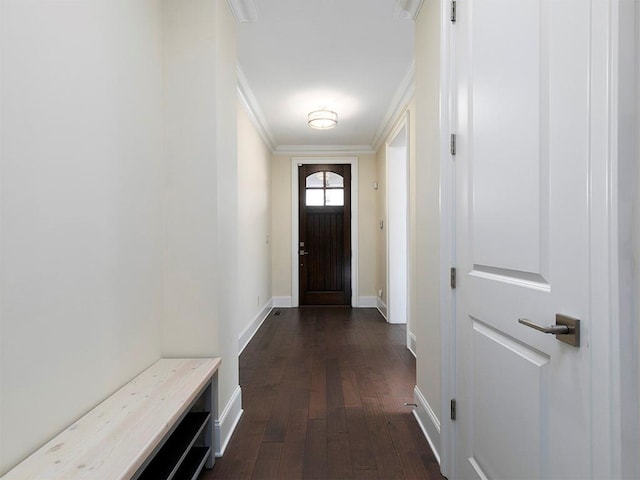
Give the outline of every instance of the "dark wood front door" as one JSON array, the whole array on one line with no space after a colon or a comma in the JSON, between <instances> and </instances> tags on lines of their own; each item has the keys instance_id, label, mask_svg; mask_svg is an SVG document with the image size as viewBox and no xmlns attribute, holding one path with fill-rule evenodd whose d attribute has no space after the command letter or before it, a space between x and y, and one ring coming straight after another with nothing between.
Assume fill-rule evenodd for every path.
<instances>
[{"instance_id":1,"label":"dark wood front door","mask_svg":"<svg viewBox=\"0 0 640 480\"><path fill-rule=\"evenodd\" d=\"M299 175L299 305L351 305L351 165L302 165L298 167Z\"/></svg>"}]
</instances>

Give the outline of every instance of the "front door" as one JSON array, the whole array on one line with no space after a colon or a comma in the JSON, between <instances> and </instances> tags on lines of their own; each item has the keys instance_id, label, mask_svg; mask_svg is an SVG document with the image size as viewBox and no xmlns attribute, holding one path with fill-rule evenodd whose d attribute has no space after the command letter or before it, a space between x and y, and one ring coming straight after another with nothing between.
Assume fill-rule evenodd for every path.
<instances>
[{"instance_id":1,"label":"front door","mask_svg":"<svg viewBox=\"0 0 640 480\"><path fill-rule=\"evenodd\" d=\"M351 174L350 165L325 165L303 164L298 167L299 179L299 305L351 305Z\"/></svg>"},{"instance_id":2,"label":"front door","mask_svg":"<svg viewBox=\"0 0 640 480\"><path fill-rule=\"evenodd\" d=\"M458 0L454 29L455 49L457 151L454 158L456 173L456 248L458 275L456 310L456 402L454 479L553 479L593 477L592 358L590 336L594 323L609 320L591 317L590 300L599 293L590 290L590 233L599 229L590 223L591 210L604 207L593 195L607 180L591 173L602 157L593 157L593 147L606 132L592 129L592 62L598 50L592 43L592 2L581 0ZM544 333L521 323L520 319L546 327L556 324L556 313L582 320L580 346L563 343L553 334Z\"/></svg>"}]
</instances>

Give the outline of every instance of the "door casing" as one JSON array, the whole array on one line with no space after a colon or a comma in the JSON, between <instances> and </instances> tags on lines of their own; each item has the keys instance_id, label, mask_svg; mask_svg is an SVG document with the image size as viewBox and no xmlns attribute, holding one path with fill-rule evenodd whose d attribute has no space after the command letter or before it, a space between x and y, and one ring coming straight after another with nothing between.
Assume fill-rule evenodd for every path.
<instances>
[{"instance_id":1,"label":"door casing","mask_svg":"<svg viewBox=\"0 0 640 480\"><path fill-rule=\"evenodd\" d=\"M351 246L352 250L351 261L351 286L352 290L351 307L358 307L358 219L358 157L291 157L291 186L292 214L291 223L292 227L291 260L291 307L299 307L299 301L298 295L299 289L298 249L299 241L299 205L298 201L299 193L298 164L351 164Z\"/></svg>"}]
</instances>

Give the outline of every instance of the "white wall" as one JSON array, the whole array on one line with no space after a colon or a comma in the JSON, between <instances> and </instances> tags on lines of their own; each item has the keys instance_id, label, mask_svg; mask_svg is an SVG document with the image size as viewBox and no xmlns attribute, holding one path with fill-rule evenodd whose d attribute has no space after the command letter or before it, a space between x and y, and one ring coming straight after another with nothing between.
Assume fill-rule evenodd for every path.
<instances>
[{"instance_id":1,"label":"white wall","mask_svg":"<svg viewBox=\"0 0 640 480\"><path fill-rule=\"evenodd\" d=\"M227 2L222 0L208 0L213 1L216 11L214 30L216 37L216 123L217 145L214 159L218 162L218 181L217 185L218 201L218 241L216 245L218 274L218 289L219 299L217 323L218 327L219 349L215 354L224 359L219 375L220 387L219 400L221 409L231 407L229 402L234 401L236 410L240 408L241 398L239 394L238 338L242 320L239 315L240 284L237 272L240 253L238 249L238 198L237 74L236 23ZM227 418L227 425L222 427L222 433L225 437L232 433Z\"/></svg>"},{"instance_id":2,"label":"white wall","mask_svg":"<svg viewBox=\"0 0 640 480\"><path fill-rule=\"evenodd\" d=\"M243 348L270 309L272 291L271 246L271 153L252 123L243 103L238 104L238 220L239 282L241 286L239 298L240 339L239 348Z\"/></svg>"},{"instance_id":3,"label":"white wall","mask_svg":"<svg viewBox=\"0 0 640 480\"><path fill-rule=\"evenodd\" d=\"M162 346L163 354L170 356L215 354L218 346L218 326L216 322L218 303L217 279L218 271L216 248L218 232L217 211L218 200L217 195L218 169L215 153L218 145L216 113L216 67L215 8L212 0L190 0L183 2L164 0L163 7L164 76L166 191L165 313L162 327L163 339Z\"/></svg>"},{"instance_id":4,"label":"white wall","mask_svg":"<svg viewBox=\"0 0 640 480\"><path fill-rule=\"evenodd\" d=\"M235 21L223 0L158 0L139 2L124 0L94 0L90 2L30 2L6 0L0 3L1 70L0 75L0 233L0 474L15 464L161 356L221 356L223 361L219 376L221 410L234 401L233 415L219 428L227 436L240 409L238 378L238 334L242 325L238 305L238 196Z\"/></svg>"},{"instance_id":5,"label":"white wall","mask_svg":"<svg viewBox=\"0 0 640 480\"><path fill-rule=\"evenodd\" d=\"M377 180L376 161L373 155L360 155L358 162L358 180L359 184L358 191L359 238L358 246L359 250L358 265L359 274L358 279L359 296L361 301L373 304L377 295L377 290L375 286L376 272L376 246L375 238L378 227L376 203L378 192L373 186L373 182Z\"/></svg>"},{"instance_id":6,"label":"white wall","mask_svg":"<svg viewBox=\"0 0 640 480\"><path fill-rule=\"evenodd\" d=\"M289 156L273 156L272 161L271 180L271 200L272 208L271 229L272 263L273 267L272 274L272 294L274 299L281 298L286 299L291 297L291 243L292 233L291 210L291 161Z\"/></svg>"},{"instance_id":7,"label":"white wall","mask_svg":"<svg viewBox=\"0 0 640 480\"><path fill-rule=\"evenodd\" d=\"M439 423L442 415L440 371L441 367L440 288L440 193L439 189L440 135L439 123L440 7L439 0L425 0L416 22L416 55L415 128L417 133L415 143L416 152L415 165L415 227L415 255L410 263L413 269L410 275L415 281L410 307L412 318L410 322L416 335L417 361L417 390L424 398L417 398L419 404L425 401L432 412L427 412L423 405L417 409L417 414L430 433L435 448L439 451Z\"/></svg>"},{"instance_id":8,"label":"white wall","mask_svg":"<svg viewBox=\"0 0 640 480\"><path fill-rule=\"evenodd\" d=\"M238 200L236 68L235 22L226 2L218 0L163 0L163 22L165 126L166 196L165 313L162 324L162 356L220 356L223 360L219 373L219 402L222 411L238 390L238 335L241 325L238 309Z\"/></svg>"},{"instance_id":9,"label":"white wall","mask_svg":"<svg viewBox=\"0 0 640 480\"><path fill-rule=\"evenodd\" d=\"M5 0L0 3L2 57L0 79L0 176L0 224L1 236L0 259L0 475L160 356L160 335L158 319L162 314L162 89L161 12L157 1L94 0L90 2L27 2L19 0Z\"/></svg>"}]
</instances>

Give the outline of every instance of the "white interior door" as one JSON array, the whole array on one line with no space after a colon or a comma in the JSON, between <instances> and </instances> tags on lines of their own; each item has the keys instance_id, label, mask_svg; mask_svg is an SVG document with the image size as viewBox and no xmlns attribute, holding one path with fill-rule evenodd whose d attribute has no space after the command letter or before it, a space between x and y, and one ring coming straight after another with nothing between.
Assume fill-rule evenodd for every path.
<instances>
[{"instance_id":1,"label":"white interior door","mask_svg":"<svg viewBox=\"0 0 640 480\"><path fill-rule=\"evenodd\" d=\"M591 188L603 180L590 175L594 135L591 129L591 62L593 58L591 4L583 0L458 0L455 33L456 116L458 145L456 157L456 248L458 275L456 314L456 376L457 420L454 424L455 448L454 479L478 478L525 479L591 478L592 468L592 353L589 338L593 320L590 315L590 238ZM517 322L521 317L544 326L555 324L556 313L581 319L581 347L561 343L554 335L542 333Z\"/></svg>"}]
</instances>

